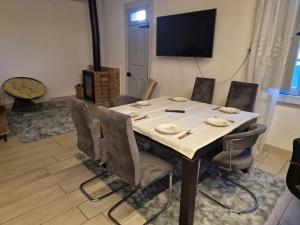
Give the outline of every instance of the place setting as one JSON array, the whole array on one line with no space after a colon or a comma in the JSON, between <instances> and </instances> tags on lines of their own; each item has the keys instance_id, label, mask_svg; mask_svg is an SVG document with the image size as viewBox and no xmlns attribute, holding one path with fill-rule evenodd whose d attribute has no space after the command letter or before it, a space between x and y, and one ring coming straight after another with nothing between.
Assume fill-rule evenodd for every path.
<instances>
[{"instance_id":1,"label":"place setting","mask_svg":"<svg viewBox=\"0 0 300 225\"><path fill-rule=\"evenodd\" d=\"M155 131L158 133L165 135L170 135L168 136L175 135L176 135L176 138L180 140L192 134L192 130L188 130L184 132L183 133L183 129L179 125L172 123L169 123L165 124L160 124L155 127Z\"/></svg>"},{"instance_id":2,"label":"place setting","mask_svg":"<svg viewBox=\"0 0 300 225\"><path fill-rule=\"evenodd\" d=\"M186 98L182 97L172 97L167 100L170 100L174 102L185 102L190 101Z\"/></svg>"},{"instance_id":3,"label":"place setting","mask_svg":"<svg viewBox=\"0 0 300 225\"><path fill-rule=\"evenodd\" d=\"M213 117L209 118L204 121L205 123L205 124L215 127L227 127L231 125L231 124L235 122L233 120L229 120L221 117Z\"/></svg>"},{"instance_id":4,"label":"place setting","mask_svg":"<svg viewBox=\"0 0 300 225\"><path fill-rule=\"evenodd\" d=\"M149 106L152 104L148 101L139 101L135 102L135 103L130 105L130 106L138 108L147 107L145 106Z\"/></svg>"},{"instance_id":5,"label":"place setting","mask_svg":"<svg viewBox=\"0 0 300 225\"><path fill-rule=\"evenodd\" d=\"M220 128L223 127L227 127L231 125L231 124L235 122L236 121L225 119L226 118L216 117L211 117L213 118L208 118L202 123L198 126L193 129L198 129L204 125L208 125L212 127ZM182 139L192 134L193 134L192 129L190 129L177 136L177 139L181 140ZM179 133L183 130L181 130L177 133ZM177 130L179 130L178 127Z\"/></svg>"},{"instance_id":6,"label":"place setting","mask_svg":"<svg viewBox=\"0 0 300 225\"><path fill-rule=\"evenodd\" d=\"M221 106L217 107L211 110L219 111L223 113L232 114L238 114L242 111L241 110L233 107L219 107Z\"/></svg>"},{"instance_id":7,"label":"place setting","mask_svg":"<svg viewBox=\"0 0 300 225\"><path fill-rule=\"evenodd\" d=\"M192 134L193 134L192 129L189 129L185 131L184 130L182 127L174 123L167 123L163 124L160 124L156 126L154 130L157 131L155 132L160 134L167 135L178 135L177 138L178 139L180 140ZM220 117L215 116L215 117L208 118L206 119L201 123L195 127L193 128L196 129L197 129L204 125L209 125L209 126L218 128L227 127L234 123L235 123L235 121Z\"/></svg>"},{"instance_id":8,"label":"place setting","mask_svg":"<svg viewBox=\"0 0 300 225\"><path fill-rule=\"evenodd\" d=\"M200 124L196 127L193 130L198 129L206 125L217 128L222 128L227 127L234 123L236 121L226 119L221 117L211 117L206 119ZM177 133L181 133L178 137L177 135L177 139L181 140L192 134L193 134L192 129L189 129L182 133L181 134L182 130L181 130Z\"/></svg>"},{"instance_id":9,"label":"place setting","mask_svg":"<svg viewBox=\"0 0 300 225\"><path fill-rule=\"evenodd\" d=\"M143 115L142 113L136 111L126 110L127 111L123 111L122 113L129 116L134 120L132 121L139 121L144 119L151 118L146 114Z\"/></svg>"},{"instance_id":10,"label":"place setting","mask_svg":"<svg viewBox=\"0 0 300 225\"><path fill-rule=\"evenodd\" d=\"M161 134L170 135L174 135L180 133L182 130L182 128L176 124L172 123L168 123L164 124L160 124L155 127L155 131Z\"/></svg>"}]
</instances>

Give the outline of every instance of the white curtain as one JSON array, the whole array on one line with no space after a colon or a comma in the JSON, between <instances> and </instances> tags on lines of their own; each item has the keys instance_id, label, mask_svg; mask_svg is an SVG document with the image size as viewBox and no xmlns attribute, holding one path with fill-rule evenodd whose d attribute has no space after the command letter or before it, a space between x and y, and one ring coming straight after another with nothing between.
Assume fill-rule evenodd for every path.
<instances>
[{"instance_id":1,"label":"white curtain","mask_svg":"<svg viewBox=\"0 0 300 225\"><path fill-rule=\"evenodd\" d=\"M247 81L257 83L259 84L259 89L255 107L255 111L260 115L259 122L265 124L269 129L272 120L283 78L287 59L294 30L294 25L296 20L299 3L299 0L258 0L254 29L254 34L247 74ZM267 132L258 142L255 150L259 152L263 148L267 134Z\"/></svg>"}]
</instances>

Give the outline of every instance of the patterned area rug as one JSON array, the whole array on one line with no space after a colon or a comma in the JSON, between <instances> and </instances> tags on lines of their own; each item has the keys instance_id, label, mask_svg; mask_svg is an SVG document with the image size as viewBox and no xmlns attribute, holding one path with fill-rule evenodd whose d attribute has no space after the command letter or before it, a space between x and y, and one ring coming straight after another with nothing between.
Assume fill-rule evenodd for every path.
<instances>
[{"instance_id":1,"label":"patterned area rug","mask_svg":"<svg viewBox=\"0 0 300 225\"><path fill-rule=\"evenodd\" d=\"M285 183L280 178L258 169L252 168L249 173L245 174L241 172L235 172L230 175L230 178L251 189L258 198L259 202L259 207L255 212L248 214L238 214L227 211L202 195L198 192L196 200L196 204L194 224L199 225L263 225L267 220L278 199L284 191L285 187ZM206 174L204 179L200 182L198 187L206 193L220 200L224 203L233 206L238 209L243 209L253 203L246 192L218 177L215 168L206 163L204 167ZM138 210L145 218L149 218L167 202L168 190L168 179L163 179L162 181L141 192L139 192L128 199L127 203ZM181 175L181 161L176 155L165 151L156 146L151 152L167 160L175 165L174 183L173 190L173 202L170 208L162 214L150 224L157 225L171 225L178 224L179 217L180 197L181 183L180 179ZM121 180L110 177L110 179L102 179L113 189L123 184ZM102 170L90 160L86 160L85 165L96 173L98 173ZM123 196L131 190L128 189L119 194Z\"/></svg>"},{"instance_id":2,"label":"patterned area rug","mask_svg":"<svg viewBox=\"0 0 300 225\"><path fill-rule=\"evenodd\" d=\"M65 101L48 101L50 102L37 103L38 110L31 112L18 112L10 111L8 115L9 125L12 132L18 137L20 141L25 142L30 142L39 140L45 138L66 133L71 131L75 129L73 122L71 118L70 112Z\"/></svg>"}]
</instances>

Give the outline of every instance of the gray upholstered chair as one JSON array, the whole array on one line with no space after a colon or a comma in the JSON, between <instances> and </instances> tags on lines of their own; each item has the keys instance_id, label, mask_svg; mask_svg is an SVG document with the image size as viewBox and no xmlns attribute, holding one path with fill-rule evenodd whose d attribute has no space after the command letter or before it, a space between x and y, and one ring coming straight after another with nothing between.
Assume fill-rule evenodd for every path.
<instances>
[{"instance_id":1,"label":"gray upholstered chair","mask_svg":"<svg viewBox=\"0 0 300 225\"><path fill-rule=\"evenodd\" d=\"M259 136L266 131L266 126L261 124L252 124L247 131L241 133L237 133L224 136L223 143L223 151L211 159L210 162L220 168L219 173L221 177L243 189L250 194L255 203L251 208L243 210L237 210L216 200L216 199L208 195L199 189L201 193L216 203L229 210L240 214L243 213L248 213L252 212L256 210L258 206L258 202L254 194L250 190L227 177L222 173L222 170L230 171L235 170L241 170L244 172L248 172L248 170L252 165L254 161L252 154L252 148L255 144Z\"/></svg>"},{"instance_id":2,"label":"gray upholstered chair","mask_svg":"<svg viewBox=\"0 0 300 225\"><path fill-rule=\"evenodd\" d=\"M166 176L169 176L169 200L165 207L158 213L153 216L147 223L151 221L159 215L163 211L168 208L171 203L172 179L173 166L167 162L148 153L143 151L139 151L136 143L131 121L130 117L115 111L100 106L97 111L97 115L101 121L101 127L104 138L107 140L107 168L112 174L116 175L129 184L133 191L128 194L119 202L110 209L108 214L111 220L118 224L118 221L112 216L112 212L116 209L133 194L140 189L142 190L153 184L157 181Z\"/></svg>"},{"instance_id":3,"label":"gray upholstered chair","mask_svg":"<svg viewBox=\"0 0 300 225\"><path fill-rule=\"evenodd\" d=\"M291 193L295 195L299 200L300 198L300 138L298 138L294 140L293 145L293 152L291 161L289 169L287 174L286 181L288 187Z\"/></svg>"},{"instance_id":4,"label":"gray upholstered chair","mask_svg":"<svg viewBox=\"0 0 300 225\"><path fill-rule=\"evenodd\" d=\"M68 102L72 117L72 119L75 125L77 133L77 143L78 149L87 155L91 160L95 161L101 165L105 165L106 155L105 139L99 136L101 133L99 123L94 121L87 105L84 101L74 98L70 98ZM86 181L80 185L80 189L85 196L91 201L99 201L104 198L114 193L122 188L122 187L107 194L96 198L94 198L89 194L85 191L84 186L90 182L108 173L108 172L104 167L104 172Z\"/></svg>"},{"instance_id":5,"label":"gray upholstered chair","mask_svg":"<svg viewBox=\"0 0 300 225\"><path fill-rule=\"evenodd\" d=\"M211 78L208 78L196 77L194 87L192 95L191 100L206 103L211 104L213 100L214 89L215 85L215 79Z\"/></svg>"},{"instance_id":6,"label":"gray upholstered chair","mask_svg":"<svg viewBox=\"0 0 300 225\"><path fill-rule=\"evenodd\" d=\"M231 84L226 103L226 107L234 107L244 111L253 112L258 88L258 84L252 83L239 82L237 81L232 81Z\"/></svg>"},{"instance_id":7,"label":"gray upholstered chair","mask_svg":"<svg viewBox=\"0 0 300 225\"><path fill-rule=\"evenodd\" d=\"M141 97L136 97L127 95L123 95L119 96L112 100L111 105L111 107L115 107L118 106L132 103L143 100L147 100L151 99L152 94L158 82L152 79L149 79L146 84L145 88L144 89L143 96Z\"/></svg>"}]
</instances>

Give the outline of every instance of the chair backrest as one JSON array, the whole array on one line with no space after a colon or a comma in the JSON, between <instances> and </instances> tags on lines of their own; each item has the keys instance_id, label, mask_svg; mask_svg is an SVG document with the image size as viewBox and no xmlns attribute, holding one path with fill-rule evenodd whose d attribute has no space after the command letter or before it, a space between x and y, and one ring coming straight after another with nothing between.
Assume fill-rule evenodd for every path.
<instances>
[{"instance_id":1,"label":"chair backrest","mask_svg":"<svg viewBox=\"0 0 300 225\"><path fill-rule=\"evenodd\" d=\"M227 108L228 107L234 107L244 111L253 112L258 88L258 84L241 82L236 81L232 81L231 84L226 103Z\"/></svg>"},{"instance_id":2,"label":"chair backrest","mask_svg":"<svg viewBox=\"0 0 300 225\"><path fill-rule=\"evenodd\" d=\"M99 138L97 135L96 129L93 123L92 117L90 113L89 109L87 105L84 101L74 98L70 98L68 102L72 117L72 119L75 125L77 132L78 141L77 142L78 149L86 154L93 160L99 160L101 157L101 155L99 147Z\"/></svg>"},{"instance_id":3,"label":"chair backrest","mask_svg":"<svg viewBox=\"0 0 300 225\"><path fill-rule=\"evenodd\" d=\"M136 142L134 134L130 117L110 109L99 106L97 110L96 114L100 121L102 133L106 140L107 152L107 158L106 162L108 170L114 174L118 176L129 184L134 187L140 184L141 177L140 158L139 151Z\"/></svg>"},{"instance_id":4,"label":"chair backrest","mask_svg":"<svg viewBox=\"0 0 300 225\"><path fill-rule=\"evenodd\" d=\"M144 90L143 97L142 95L143 100L147 100L151 99L151 97L155 88L156 87L158 82L152 79L149 79L147 82L145 87Z\"/></svg>"},{"instance_id":5,"label":"chair backrest","mask_svg":"<svg viewBox=\"0 0 300 225\"><path fill-rule=\"evenodd\" d=\"M298 138L294 140L293 145L293 152L290 166L287 174L286 181L288 187L292 194L294 194L299 200L300 198L300 138Z\"/></svg>"},{"instance_id":6,"label":"chair backrest","mask_svg":"<svg viewBox=\"0 0 300 225\"><path fill-rule=\"evenodd\" d=\"M232 134L224 136L223 141L223 145L224 151L230 151L245 149L252 149L260 135L264 133L267 129L265 125L261 124L253 124L251 125L250 125L248 130L244 132Z\"/></svg>"},{"instance_id":7,"label":"chair backrest","mask_svg":"<svg viewBox=\"0 0 300 225\"><path fill-rule=\"evenodd\" d=\"M194 87L192 95L191 100L206 103L211 104L213 100L213 97L215 85L215 79L211 78L208 78L196 77Z\"/></svg>"}]
</instances>

